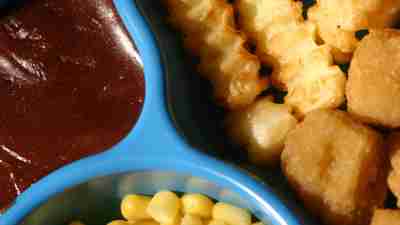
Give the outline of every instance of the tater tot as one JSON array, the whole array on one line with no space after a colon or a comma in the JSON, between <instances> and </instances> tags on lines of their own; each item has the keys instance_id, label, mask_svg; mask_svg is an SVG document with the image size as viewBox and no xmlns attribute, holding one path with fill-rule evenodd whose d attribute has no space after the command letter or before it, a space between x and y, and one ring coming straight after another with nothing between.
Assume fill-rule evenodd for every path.
<instances>
[{"instance_id":1,"label":"tater tot","mask_svg":"<svg viewBox=\"0 0 400 225\"><path fill-rule=\"evenodd\" d=\"M185 194L182 198L183 213L186 214L190 214L199 216L203 218L211 218L212 212L212 211L214 204L212 200L206 196L201 194Z\"/></svg>"},{"instance_id":2,"label":"tater tot","mask_svg":"<svg viewBox=\"0 0 400 225\"><path fill-rule=\"evenodd\" d=\"M137 195L128 195L123 198L123 199L121 203L121 212L124 218L129 221L133 221L147 219L151 219L151 217L146 211L151 199L150 197Z\"/></svg>"},{"instance_id":3,"label":"tater tot","mask_svg":"<svg viewBox=\"0 0 400 225\"><path fill-rule=\"evenodd\" d=\"M309 20L315 22L318 26L319 34L323 41L334 49L333 53L336 60L341 63L350 61L352 53L357 48L358 40L356 37L356 32L363 29L368 29L383 28L393 26L396 21L400 18L400 0L317 0L315 5L309 9L308 14Z\"/></svg>"},{"instance_id":4,"label":"tater tot","mask_svg":"<svg viewBox=\"0 0 400 225\"><path fill-rule=\"evenodd\" d=\"M290 106L283 104L279 104L273 103L269 97L265 97L258 100L253 104L247 108L229 113L225 121L225 125L228 136L231 138L233 142L241 146L247 150L251 162L262 165L275 165L280 163L280 155L284 146L284 142L289 131L293 129L297 124L297 120L292 114L292 110Z\"/></svg>"},{"instance_id":5,"label":"tater tot","mask_svg":"<svg viewBox=\"0 0 400 225\"><path fill-rule=\"evenodd\" d=\"M390 160L392 168L396 170L400 171L400 131L395 131L397 132L392 132L387 138L386 143L388 150L390 154Z\"/></svg>"},{"instance_id":6,"label":"tater tot","mask_svg":"<svg viewBox=\"0 0 400 225\"><path fill-rule=\"evenodd\" d=\"M355 52L350 68L346 91L348 103L348 111L359 119L366 123L392 128L396 128L400 127L400 37L400 31L392 29L387 29L383 30L371 30L369 34L360 42L359 46Z\"/></svg>"},{"instance_id":7,"label":"tater tot","mask_svg":"<svg viewBox=\"0 0 400 225\"><path fill-rule=\"evenodd\" d=\"M308 114L302 123L288 135L282 155L282 169L289 182L303 201L306 207L312 211L314 215L319 216L326 225L364 225L369 223L374 209L383 206L387 191L386 176L388 167L383 146L383 139L380 134L350 117L346 112L330 110L317 110Z\"/></svg>"},{"instance_id":8,"label":"tater tot","mask_svg":"<svg viewBox=\"0 0 400 225\"><path fill-rule=\"evenodd\" d=\"M375 209L374 215L372 221L370 225L400 225L400 210L382 209L377 209L376 211Z\"/></svg>"},{"instance_id":9,"label":"tater tot","mask_svg":"<svg viewBox=\"0 0 400 225\"><path fill-rule=\"evenodd\" d=\"M400 132L394 132L388 136L386 143L387 148L390 153L390 159L391 167L390 172L388 178L388 184L389 188L396 197L397 199L397 206L400 207L400 200L399 202L400 196Z\"/></svg>"},{"instance_id":10,"label":"tater tot","mask_svg":"<svg viewBox=\"0 0 400 225\"><path fill-rule=\"evenodd\" d=\"M232 224L237 225L251 225L251 215L249 211L226 203L221 202L217 202L214 206L212 214L214 219L223 221L230 225Z\"/></svg>"},{"instance_id":11,"label":"tater tot","mask_svg":"<svg viewBox=\"0 0 400 225\"><path fill-rule=\"evenodd\" d=\"M168 191L161 191L154 195L154 196L151 200L147 208L147 213L155 220L163 225L173 225L177 222L179 215L180 217L181 203L180 199L175 193Z\"/></svg>"}]
</instances>

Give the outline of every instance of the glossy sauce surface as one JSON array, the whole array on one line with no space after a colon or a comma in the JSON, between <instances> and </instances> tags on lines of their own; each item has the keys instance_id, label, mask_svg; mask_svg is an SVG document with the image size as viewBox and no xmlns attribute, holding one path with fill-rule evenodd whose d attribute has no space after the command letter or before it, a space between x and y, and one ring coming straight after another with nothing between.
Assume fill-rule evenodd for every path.
<instances>
[{"instance_id":1,"label":"glossy sauce surface","mask_svg":"<svg viewBox=\"0 0 400 225\"><path fill-rule=\"evenodd\" d=\"M48 173L72 161L103 151L117 143L131 130L139 115L144 101L144 80L142 68L135 46L124 27L115 9L111 0L29 0L11 10L0 10L0 209L10 205L17 195Z\"/></svg>"}]
</instances>

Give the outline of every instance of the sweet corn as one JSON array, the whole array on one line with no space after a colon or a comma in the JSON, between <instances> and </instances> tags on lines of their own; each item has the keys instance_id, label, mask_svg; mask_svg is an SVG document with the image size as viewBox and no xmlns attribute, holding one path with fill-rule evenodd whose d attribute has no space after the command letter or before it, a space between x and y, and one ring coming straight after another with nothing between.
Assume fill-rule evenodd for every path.
<instances>
[{"instance_id":1,"label":"sweet corn","mask_svg":"<svg viewBox=\"0 0 400 225\"><path fill-rule=\"evenodd\" d=\"M121 203L121 212L124 218L129 221L134 221L138 220L151 219L151 217L146 211L151 199L150 197L138 195L128 195L123 198L123 199Z\"/></svg>"},{"instance_id":2,"label":"sweet corn","mask_svg":"<svg viewBox=\"0 0 400 225\"><path fill-rule=\"evenodd\" d=\"M202 221L201 217L194 215L187 214L182 218L181 225L203 225L203 221Z\"/></svg>"},{"instance_id":3,"label":"sweet corn","mask_svg":"<svg viewBox=\"0 0 400 225\"><path fill-rule=\"evenodd\" d=\"M86 225L80 221L74 221L69 224L70 225Z\"/></svg>"},{"instance_id":4,"label":"sweet corn","mask_svg":"<svg viewBox=\"0 0 400 225\"><path fill-rule=\"evenodd\" d=\"M178 213L178 214L172 223L173 224L160 224L163 225L181 225L182 217L181 213Z\"/></svg>"},{"instance_id":5,"label":"sweet corn","mask_svg":"<svg viewBox=\"0 0 400 225\"><path fill-rule=\"evenodd\" d=\"M213 207L214 205L213 201L204 195L200 194L187 194L182 197L183 214L190 214L199 216L203 218L211 218L212 212Z\"/></svg>"},{"instance_id":6,"label":"sweet corn","mask_svg":"<svg viewBox=\"0 0 400 225\"><path fill-rule=\"evenodd\" d=\"M126 221L122 220L115 220L111 222L106 225L132 225L132 224Z\"/></svg>"},{"instance_id":7,"label":"sweet corn","mask_svg":"<svg viewBox=\"0 0 400 225\"><path fill-rule=\"evenodd\" d=\"M179 215L180 217L181 201L177 195L169 191L161 191L156 194L151 200L147 208L147 213L155 220L163 225L171 225L177 222Z\"/></svg>"},{"instance_id":8,"label":"sweet corn","mask_svg":"<svg viewBox=\"0 0 400 225\"><path fill-rule=\"evenodd\" d=\"M143 220L139 221L135 223L132 224L136 225L160 225L159 223L153 220Z\"/></svg>"},{"instance_id":9,"label":"sweet corn","mask_svg":"<svg viewBox=\"0 0 400 225\"><path fill-rule=\"evenodd\" d=\"M216 204L207 196L200 194L186 194L180 199L175 193L168 191L160 191L151 198L146 196L138 195L134 194L125 196L121 203L121 213L126 220L114 220L106 225L265 225L261 222L251 223L251 215L249 211L226 203L220 202ZM68 225L84 225L81 221L74 221Z\"/></svg>"},{"instance_id":10,"label":"sweet corn","mask_svg":"<svg viewBox=\"0 0 400 225\"><path fill-rule=\"evenodd\" d=\"M215 203L212 214L214 219L222 220L223 221L230 225L251 225L251 216L250 212L244 209L225 203L220 202L216 204Z\"/></svg>"},{"instance_id":11,"label":"sweet corn","mask_svg":"<svg viewBox=\"0 0 400 225\"><path fill-rule=\"evenodd\" d=\"M211 219L207 225L229 225L227 223L221 220L213 219L212 220Z\"/></svg>"}]
</instances>

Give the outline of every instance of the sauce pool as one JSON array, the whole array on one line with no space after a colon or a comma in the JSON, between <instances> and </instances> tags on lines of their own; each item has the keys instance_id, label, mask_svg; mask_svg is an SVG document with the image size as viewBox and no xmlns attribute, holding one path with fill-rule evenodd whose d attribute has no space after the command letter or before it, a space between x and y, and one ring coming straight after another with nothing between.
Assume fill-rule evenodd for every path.
<instances>
[{"instance_id":1,"label":"sauce pool","mask_svg":"<svg viewBox=\"0 0 400 225\"><path fill-rule=\"evenodd\" d=\"M104 151L119 142L132 128L137 120L142 108L144 99L144 79L142 66L133 42L123 25L111 0L30 0L10 10L0 10L0 209L8 207L17 196L35 182L52 171L75 160Z\"/></svg>"}]
</instances>

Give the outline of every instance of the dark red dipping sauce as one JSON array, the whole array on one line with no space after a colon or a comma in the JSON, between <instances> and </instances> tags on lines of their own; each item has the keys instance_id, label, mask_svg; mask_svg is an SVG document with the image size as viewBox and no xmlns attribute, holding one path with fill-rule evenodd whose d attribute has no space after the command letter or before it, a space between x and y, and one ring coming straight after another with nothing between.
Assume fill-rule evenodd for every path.
<instances>
[{"instance_id":1,"label":"dark red dipping sauce","mask_svg":"<svg viewBox=\"0 0 400 225\"><path fill-rule=\"evenodd\" d=\"M16 196L42 177L54 170L68 163L105 150L120 141L131 130L139 115L144 101L144 77L141 63L134 45L115 10L112 0L26 0L14 9L0 11L0 209L9 206Z\"/></svg>"}]
</instances>

